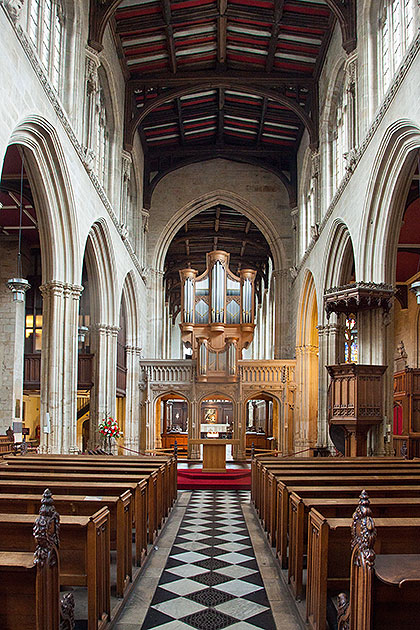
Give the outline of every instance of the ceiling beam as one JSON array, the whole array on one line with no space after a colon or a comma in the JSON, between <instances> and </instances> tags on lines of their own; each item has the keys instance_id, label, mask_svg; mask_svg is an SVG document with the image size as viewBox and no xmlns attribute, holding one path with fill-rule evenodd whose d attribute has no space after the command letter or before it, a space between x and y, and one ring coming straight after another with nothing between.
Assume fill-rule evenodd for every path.
<instances>
[{"instance_id":1,"label":"ceiling beam","mask_svg":"<svg viewBox=\"0 0 420 630\"><path fill-rule=\"evenodd\" d=\"M225 91L223 88L219 88L218 93L218 111L217 134L217 142L218 146L222 146L224 142L224 127L225 105Z\"/></svg>"},{"instance_id":2,"label":"ceiling beam","mask_svg":"<svg viewBox=\"0 0 420 630\"><path fill-rule=\"evenodd\" d=\"M182 107L181 102L179 98L177 98L176 101L177 112L179 129L181 142L182 145L185 145L185 132L183 119L182 112Z\"/></svg>"},{"instance_id":3,"label":"ceiling beam","mask_svg":"<svg viewBox=\"0 0 420 630\"><path fill-rule=\"evenodd\" d=\"M177 64L175 46L174 38L173 33L172 22L171 7L170 0L161 0L162 11L164 19L165 25L165 32L171 72L176 75L177 69Z\"/></svg>"},{"instance_id":4,"label":"ceiling beam","mask_svg":"<svg viewBox=\"0 0 420 630\"><path fill-rule=\"evenodd\" d=\"M261 139L263 131L265 119L267 110L268 101L267 97L263 99L263 104L261 109L260 120L257 136L256 141L256 146L260 148Z\"/></svg>"},{"instance_id":5,"label":"ceiling beam","mask_svg":"<svg viewBox=\"0 0 420 630\"><path fill-rule=\"evenodd\" d=\"M225 66L226 62L227 29L227 18L226 14L227 6L227 0L218 0L217 34L217 61L219 66Z\"/></svg>"},{"instance_id":6,"label":"ceiling beam","mask_svg":"<svg viewBox=\"0 0 420 630\"><path fill-rule=\"evenodd\" d=\"M265 68L266 72L271 72L273 68L274 64L276 49L277 51L278 38L280 30L280 22L283 16L284 0L274 0L273 22L271 34Z\"/></svg>"},{"instance_id":7,"label":"ceiling beam","mask_svg":"<svg viewBox=\"0 0 420 630\"><path fill-rule=\"evenodd\" d=\"M218 154L222 153L228 156L246 156L279 158L284 157L291 160L294 155L293 149L282 149L278 147L271 149L240 146L236 145L230 146L225 144L223 148L219 148L212 145L202 145L194 143L190 146L180 147L175 146L169 149L166 147L157 148L149 147L149 159L156 159L162 157L168 157L169 151L172 158L211 154Z\"/></svg>"},{"instance_id":8,"label":"ceiling beam","mask_svg":"<svg viewBox=\"0 0 420 630\"><path fill-rule=\"evenodd\" d=\"M273 87L294 87L298 85L303 88L311 89L315 82L313 78L295 75L288 77L283 73L277 71L264 74L264 73L252 71L240 71L230 70L225 72L208 70L210 71L177 72L176 76L169 73L163 73L146 75L139 79L133 78L127 83L133 91L137 89L142 90L146 87L175 87L187 85L195 85L201 81L217 83L221 79L229 83L233 87L238 84L251 83L258 85Z\"/></svg>"}]
</instances>

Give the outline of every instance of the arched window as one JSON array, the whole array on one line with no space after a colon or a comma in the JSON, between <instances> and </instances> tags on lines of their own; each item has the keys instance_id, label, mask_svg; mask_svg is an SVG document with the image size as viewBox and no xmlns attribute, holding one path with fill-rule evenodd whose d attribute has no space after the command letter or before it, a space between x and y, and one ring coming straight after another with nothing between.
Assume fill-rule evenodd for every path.
<instances>
[{"instance_id":1,"label":"arched window","mask_svg":"<svg viewBox=\"0 0 420 630\"><path fill-rule=\"evenodd\" d=\"M345 169L345 155L348 150L348 138L347 134L348 124L348 113L347 92L343 89L336 104L335 117L335 122L332 139L332 150L333 158L332 162L333 170L333 186L334 192L337 190L344 175Z\"/></svg>"},{"instance_id":2,"label":"arched window","mask_svg":"<svg viewBox=\"0 0 420 630\"><path fill-rule=\"evenodd\" d=\"M345 319L344 338L345 363L358 363L358 343L357 320L355 314L351 314Z\"/></svg>"},{"instance_id":3,"label":"arched window","mask_svg":"<svg viewBox=\"0 0 420 630\"><path fill-rule=\"evenodd\" d=\"M36 49L42 63L46 69L50 77L52 83L56 90L59 91L62 68L63 27L64 19L62 4L59 0L30 0L28 4L28 28L29 36Z\"/></svg>"},{"instance_id":4,"label":"arched window","mask_svg":"<svg viewBox=\"0 0 420 630\"><path fill-rule=\"evenodd\" d=\"M378 41L379 67L382 71L378 73L380 84L379 88L382 96L385 93L391 82L394 75L415 35L416 27L416 10L418 11L415 0L383 0L379 16L379 43Z\"/></svg>"},{"instance_id":5,"label":"arched window","mask_svg":"<svg viewBox=\"0 0 420 630\"><path fill-rule=\"evenodd\" d=\"M109 133L107 121L107 114L105 104L104 91L100 87L97 102L97 145L96 149L97 161L97 175L104 188L107 180L108 161L109 153Z\"/></svg>"}]
</instances>

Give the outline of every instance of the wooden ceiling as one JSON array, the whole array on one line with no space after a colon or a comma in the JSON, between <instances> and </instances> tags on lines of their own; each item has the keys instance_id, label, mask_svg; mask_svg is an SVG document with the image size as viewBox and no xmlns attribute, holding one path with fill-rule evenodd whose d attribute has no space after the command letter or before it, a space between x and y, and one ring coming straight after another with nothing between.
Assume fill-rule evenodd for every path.
<instances>
[{"instance_id":1,"label":"wooden ceiling","mask_svg":"<svg viewBox=\"0 0 420 630\"><path fill-rule=\"evenodd\" d=\"M356 46L356 0L90 0L90 22L89 45L100 51L105 27L110 24L126 82L124 143L127 151L131 150L138 133L145 153L143 205L150 209L153 189L166 174L185 165L215 158L222 158L256 165L268 170L281 179L288 191L291 208L297 204L297 153L303 133L307 130L311 147L318 147L318 81L333 28L338 21L344 50L351 52ZM236 214L233 224L215 231L216 208L190 223L177 235L168 253L166 277L172 313L179 307L178 269L188 261L200 270L205 263L205 253L214 248L214 241L231 253L235 266L251 258L258 266L261 279L270 252L261 241L261 234L250 244L246 231L247 219ZM208 223L208 237L202 238L204 217ZM223 219L234 211L219 208Z\"/></svg>"},{"instance_id":2,"label":"wooden ceiling","mask_svg":"<svg viewBox=\"0 0 420 630\"><path fill-rule=\"evenodd\" d=\"M145 153L144 204L149 208L154 187L169 172L186 164L218 157L259 165L279 176L288 188L291 206L296 202L296 154L303 131L307 128L313 148L317 145L318 112L317 83L332 30L337 19L341 29L343 47L349 52L355 47L355 0L90 0L90 45L100 51L105 26L110 23L126 80L125 147L131 149L135 134L139 132Z\"/></svg>"},{"instance_id":3,"label":"wooden ceiling","mask_svg":"<svg viewBox=\"0 0 420 630\"><path fill-rule=\"evenodd\" d=\"M175 320L181 306L181 288L179 270L183 268L190 267L197 270L200 274L204 272L206 267L206 253L216 249L227 251L230 255L230 268L236 275L241 268L251 268L257 270L256 289L257 298L261 300L262 281L266 287L268 283L269 261L271 255L270 248L265 238L256 226L244 216L229 207L219 205L199 213L189 221L177 232L168 249L165 261L165 277L166 301L168 301L171 315Z\"/></svg>"}]
</instances>

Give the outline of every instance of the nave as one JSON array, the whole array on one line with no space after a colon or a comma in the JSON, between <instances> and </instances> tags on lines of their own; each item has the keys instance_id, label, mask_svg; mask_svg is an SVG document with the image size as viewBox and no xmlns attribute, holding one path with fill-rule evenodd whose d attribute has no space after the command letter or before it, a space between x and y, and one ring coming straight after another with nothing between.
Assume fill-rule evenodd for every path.
<instances>
[{"instance_id":1,"label":"nave","mask_svg":"<svg viewBox=\"0 0 420 630\"><path fill-rule=\"evenodd\" d=\"M250 501L250 491L222 490L198 490L178 492L178 501L153 552L116 626L116 630L150 630L155 627L161 630L185 630L193 628L200 630L232 630L273 629L298 630L301 626L292 599L280 579L275 560L265 540Z\"/></svg>"}]
</instances>

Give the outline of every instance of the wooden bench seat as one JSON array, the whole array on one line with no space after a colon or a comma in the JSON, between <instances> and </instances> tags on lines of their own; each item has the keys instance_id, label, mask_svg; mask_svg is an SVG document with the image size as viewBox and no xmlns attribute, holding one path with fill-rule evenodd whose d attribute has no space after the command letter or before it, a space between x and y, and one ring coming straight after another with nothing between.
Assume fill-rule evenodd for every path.
<instances>
[{"instance_id":1,"label":"wooden bench seat","mask_svg":"<svg viewBox=\"0 0 420 630\"><path fill-rule=\"evenodd\" d=\"M170 486L172 482L170 469L163 463L155 465L145 462L136 463L132 462L125 467L122 462L107 462L99 466L96 460L84 461L82 457L72 463L67 460L63 462L55 461L33 461L27 462L25 457L16 459L8 461L5 468L0 468L1 472L21 472L27 474L40 471L59 474L76 473L96 475L99 479L109 475L117 477L131 477L137 473L142 476L149 474L157 475L156 480L156 495L153 499L156 510L156 515L159 527L169 512L172 503L173 492Z\"/></svg>"},{"instance_id":2,"label":"wooden bench seat","mask_svg":"<svg viewBox=\"0 0 420 630\"><path fill-rule=\"evenodd\" d=\"M74 630L74 594L68 593L60 603L60 561L58 549L59 543L59 516L55 509L50 492L46 490L42 496L40 509L31 533L33 540L34 553L22 551L0 551L0 628L7 630Z\"/></svg>"},{"instance_id":3,"label":"wooden bench seat","mask_svg":"<svg viewBox=\"0 0 420 630\"><path fill-rule=\"evenodd\" d=\"M106 483L97 481L77 482L50 481L48 485L54 495L85 495L89 496L102 497L119 495L128 490L132 493L134 498L135 522L135 536L136 564L140 567L147 552L147 485L145 481L120 483L110 482ZM36 493L41 494L45 487L45 482L33 480L10 480L6 481L0 478L0 494L7 494L12 493L21 494Z\"/></svg>"},{"instance_id":4,"label":"wooden bench seat","mask_svg":"<svg viewBox=\"0 0 420 630\"><path fill-rule=\"evenodd\" d=\"M297 599L301 599L303 595L303 564L308 534L308 518L310 510L314 508L326 518L351 518L355 509L355 499L338 497L333 499L325 499L301 498L297 493L290 493L289 510L288 578L294 594ZM384 518L409 517L420 518L420 497L415 498L411 497L405 498L399 497L395 498L385 497L371 498L371 503L378 517Z\"/></svg>"},{"instance_id":5,"label":"wooden bench seat","mask_svg":"<svg viewBox=\"0 0 420 630\"><path fill-rule=\"evenodd\" d=\"M368 495L364 491L360 497L359 505L353 516L351 543L352 550L350 569L350 597L343 593L338 595L338 630L405 630L417 625L420 614L420 555L415 553L394 553L375 555L378 521L374 521Z\"/></svg>"},{"instance_id":6,"label":"wooden bench seat","mask_svg":"<svg viewBox=\"0 0 420 630\"><path fill-rule=\"evenodd\" d=\"M260 509L260 517L265 528L271 543L274 547L276 530L277 486L278 480L282 480L293 476L300 479L307 479L309 483L314 477L331 477L332 475L339 476L342 480L356 476L377 476L381 477L395 475L402 479L418 476L417 478L420 484L420 468L416 465L413 467L409 466L393 468L391 472L386 468L379 468L375 465L368 466L365 464L361 467L357 466L350 468L343 469L338 466L333 469L329 468L325 469L317 467L309 470L293 470L285 472L274 470L266 471L263 481L264 481L262 492L262 501Z\"/></svg>"},{"instance_id":7,"label":"wooden bench seat","mask_svg":"<svg viewBox=\"0 0 420 630\"><path fill-rule=\"evenodd\" d=\"M333 596L343 590L347 590L350 586L351 532L352 519L346 518L336 518L328 519L312 508L309 515L308 558L306 600L307 621L313 630L325 630L327 621L327 593ZM377 543L381 553L420 553L420 538L419 534L420 518L383 518L376 521L378 534Z\"/></svg>"},{"instance_id":8,"label":"wooden bench seat","mask_svg":"<svg viewBox=\"0 0 420 630\"><path fill-rule=\"evenodd\" d=\"M103 507L108 507L110 514L110 540L111 550L116 550L116 597L122 597L132 578L132 566L133 562L132 553L132 493L128 490L118 497L104 497L55 495L54 502L57 510L62 517L66 515L83 516L90 517ZM37 514L41 497L37 494L0 494L0 514L6 514L20 513Z\"/></svg>"},{"instance_id":9,"label":"wooden bench seat","mask_svg":"<svg viewBox=\"0 0 420 630\"><path fill-rule=\"evenodd\" d=\"M26 466L33 465L38 465L41 463L53 463L58 466L66 466L76 464L79 466L93 467L98 466L119 466L125 469L136 468L140 466L151 466L156 469L163 467L168 471L166 476L168 481L166 488L168 493L167 497L170 507L176 499L177 489L177 462L175 457L171 456L150 456L146 455L132 456L102 456L76 455L52 455L32 454L33 453L20 457L7 456L3 459L9 464L13 463Z\"/></svg>"},{"instance_id":10,"label":"wooden bench seat","mask_svg":"<svg viewBox=\"0 0 420 630\"><path fill-rule=\"evenodd\" d=\"M398 475L367 475L349 476L344 478L339 475L333 476L313 476L309 479L300 477L283 477L277 480L276 520L273 525L276 529L276 552L281 564L282 568L287 568L287 542L289 494L292 490L299 493L300 488L308 488L311 493L311 486L307 486L310 481L313 485L313 489L320 487L319 494L325 493L325 496L331 496L331 492L335 492L335 496L358 496L362 487L375 488L374 492L379 492L382 496L387 488L395 485L399 490L395 490L393 496L397 496L401 491L408 493L401 496L419 496L420 478L416 476L399 477Z\"/></svg>"},{"instance_id":11,"label":"wooden bench seat","mask_svg":"<svg viewBox=\"0 0 420 630\"><path fill-rule=\"evenodd\" d=\"M110 543L109 510L105 507L89 517L71 516L60 516L60 584L64 586L86 586L88 595L88 630L100 630L108 625L110 618ZM32 533L36 517L30 514L0 514L0 551L35 551L35 546Z\"/></svg>"},{"instance_id":12,"label":"wooden bench seat","mask_svg":"<svg viewBox=\"0 0 420 630\"><path fill-rule=\"evenodd\" d=\"M91 479L100 480L104 482L121 483L127 483L127 488L129 483L144 481L147 485L147 502L148 506L146 512L148 521L149 542L153 542L162 523L163 519L162 501L157 471L125 473L118 471L100 470L90 469L86 471L80 471L74 472L74 467L72 472L50 472L43 470L35 470L31 472L23 472L17 469L10 470L6 469L0 469L0 480L21 480L21 481L37 479L43 482L45 486L49 485L54 481L62 482L67 480L70 482L87 482Z\"/></svg>"}]
</instances>

